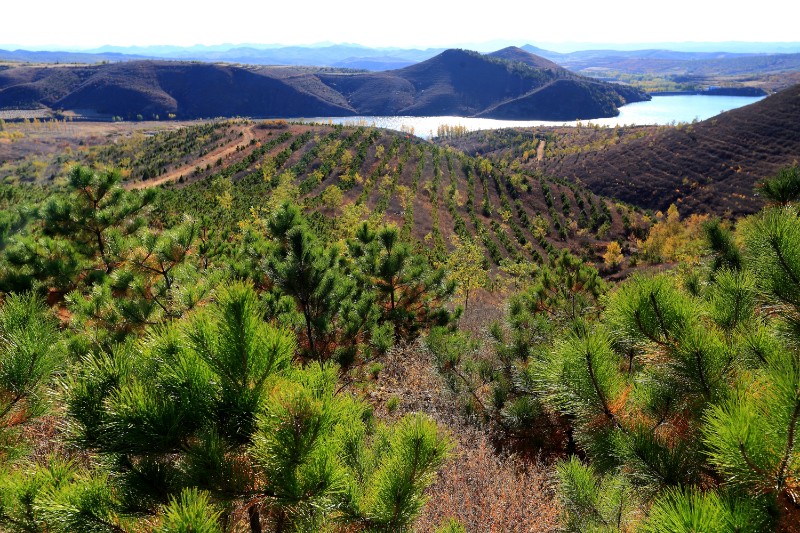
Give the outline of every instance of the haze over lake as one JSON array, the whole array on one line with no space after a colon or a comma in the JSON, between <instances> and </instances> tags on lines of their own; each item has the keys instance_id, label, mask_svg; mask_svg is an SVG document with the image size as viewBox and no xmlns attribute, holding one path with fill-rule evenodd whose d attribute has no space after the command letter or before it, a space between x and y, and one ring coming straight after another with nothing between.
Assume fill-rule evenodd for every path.
<instances>
[{"instance_id":1,"label":"haze over lake","mask_svg":"<svg viewBox=\"0 0 800 533\"><path fill-rule=\"evenodd\" d=\"M423 117L399 116L316 117L302 120L310 122L330 122L337 124L365 123L379 127L398 130L412 128L415 134L427 139L443 124L465 126L469 131L515 127L554 126L561 125L594 124L612 127L616 125L665 125L675 122L690 122L694 120L705 120L723 112L757 102L764 97L689 95L671 95L669 96L654 96L651 101L633 103L621 107L619 116L615 117L566 122L536 120L522 121L446 116L431 116Z\"/></svg>"}]
</instances>

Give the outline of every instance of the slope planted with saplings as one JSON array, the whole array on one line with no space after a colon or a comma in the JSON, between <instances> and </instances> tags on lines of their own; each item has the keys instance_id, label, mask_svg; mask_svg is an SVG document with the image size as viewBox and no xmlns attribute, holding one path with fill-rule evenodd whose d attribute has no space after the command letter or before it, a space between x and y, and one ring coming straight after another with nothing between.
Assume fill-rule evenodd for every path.
<instances>
[{"instance_id":1,"label":"slope planted with saplings","mask_svg":"<svg viewBox=\"0 0 800 533\"><path fill-rule=\"evenodd\" d=\"M800 84L753 104L727 112L704 121L671 127L591 128L544 128L533 130L509 130L505 132L477 132L449 143L470 153L481 152L494 159L517 159L524 168L585 185L595 193L612 197L646 208L664 210L674 203L685 213L711 213L736 216L756 212L764 203L753 190L758 181L797 161L800 156ZM538 158L537 150L542 141L545 147Z\"/></svg>"},{"instance_id":2,"label":"slope planted with saplings","mask_svg":"<svg viewBox=\"0 0 800 533\"><path fill-rule=\"evenodd\" d=\"M267 217L282 199L300 201L308 211L326 215L311 218L329 226L326 230L346 235L360 218L396 224L404 237L419 241L433 258L443 262L458 241L474 239L484 248L488 266L500 264L504 259L541 261L565 248L595 261L609 240L623 241L642 232L641 219L628 208L599 197L578 186L540 176L528 175L452 149L443 148L415 137L377 128L332 126L290 125L280 122L242 122L224 131L226 138L240 139L213 163L201 166L186 165L186 174L171 173L180 189L181 211L203 215L224 196L234 221L252 214ZM133 169L127 186L139 188L162 183L163 179L145 180Z\"/></svg>"}]
</instances>

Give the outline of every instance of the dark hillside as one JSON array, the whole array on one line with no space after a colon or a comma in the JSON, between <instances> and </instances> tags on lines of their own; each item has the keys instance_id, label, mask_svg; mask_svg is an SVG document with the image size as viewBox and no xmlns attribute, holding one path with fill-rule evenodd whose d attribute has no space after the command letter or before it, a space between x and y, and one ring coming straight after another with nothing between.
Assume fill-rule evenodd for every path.
<instances>
[{"instance_id":1,"label":"dark hillside","mask_svg":"<svg viewBox=\"0 0 800 533\"><path fill-rule=\"evenodd\" d=\"M756 212L762 205L754 190L755 183L800 159L800 85L796 85L752 105L729 111L699 123L674 126L622 128L540 128L534 131L477 132L447 143L470 153L482 153L494 159L517 160L522 167L583 184L596 193L617 198L642 207L663 210L674 202L684 213L707 212L728 216Z\"/></svg>"},{"instance_id":2,"label":"dark hillside","mask_svg":"<svg viewBox=\"0 0 800 533\"><path fill-rule=\"evenodd\" d=\"M515 98L544 85L557 78L552 72L522 67L508 62L497 60L493 61L478 53L461 50L448 50L430 60L393 72L397 76L409 81L417 91L416 101L408 110L411 115L446 114L469 116L477 114L493 104L511 98Z\"/></svg>"},{"instance_id":3,"label":"dark hillside","mask_svg":"<svg viewBox=\"0 0 800 533\"><path fill-rule=\"evenodd\" d=\"M589 81L568 79L558 79L519 98L504 102L483 112L479 116L502 119L519 119L560 120L572 114L574 119L596 116L608 117L618 115L618 107L633 101L637 101L637 90L622 86L613 91L608 90L608 85Z\"/></svg>"},{"instance_id":4,"label":"dark hillside","mask_svg":"<svg viewBox=\"0 0 800 533\"><path fill-rule=\"evenodd\" d=\"M92 76L93 72L90 68L59 68L20 67L0 70L0 108L6 108L15 107L24 109L42 107L56 108L59 101Z\"/></svg>"},{"instance_id":5,"label":"dark hillside","mask_svg":"<svg viewBox=\"0 0 800 533\"><path fill-rule=\"evenodd\" d=\"M174 113L182 117L198 117L252 115L272 116L279 115L295 116L300 114L339 115L352 113L336 94L312 87L307 91L302 82L315 81L311 76L300 74L291 83L271 75L269 71L217 65L158 62L128 62L100 70L67 97L57 102L57 106L69 109L95 109L99 112L127 116L139 113L143 115Z\"/></svg>"},{"instance_id":6,"label":"dark hillside","mask_svg":"<svg viewBox=\"0 0 800 533\"><path fill-rule=\"evenodd\" d=\"M385 73L377 73L351 74L319 74L320 80L332 89L341 93L348 103L362 114L369 115L397 115L413 104L415 96L415 88L408 80Z\"/></svg>"},{"instance_id":7,"label":"dark hillside","mask_svg":"<svg viewBox=\"0 0 800 533\"><path fill-rule=\"evenodd\" d=\"M147 118L155 114L164 115L174 113L183 118L248 115L254 116L347 115L355 114L340 95L303 70L251 68L195 63L151 61L132 61L124 63L86 67L64 67L8 69L0 73L0 108L25 108L43 105L55 109L87 109L102 114L132 118L139 114Z\"/></svg>"},{"instance_id":8,"label":"dark hillside","mask_svg":"<svg viewBox=\"0 0 800 533\"><path fill-rule=\"evenodd\" d=\"M545 58L515 46L511 46L488 54L489 56L507 60L521 62L533 68L544 69L549 69L555 71L563 71L568 72L564 68L553 62Z\"/></svg>"},{"instance_id":9,"label":"dark hillside","mask_svg":"<svg viewBox=\"0 0 800 533\"><path fill-rule=\"evenodd\" d=\"M541 166L543 171L572 180L579 179L596 193L613 196L647 208L663 209L676 202L685 212L711 212L737 215L755 212L762 204L752 191L757 180L774 174L779 168L800 160L800 89L798 85L769 97L755 104L727 112L697 124L667 129L650 138L643 138L580 157L568 156L559 161L545 160Z\"/></svg>"},{"instance_id":10,"label":"dark hillside","mask_svg":"<svg viewBox=\"0 0 800 533\"><path fill-rule=\"evenodd\" d=\"M527 114L516 118L551 118L567 120L617 115L617 106L650 98L639 90L600 82L587 86L588 80L562 69L534 68L522 62L506 60L461 50L448 50L429 60L406 68L378 73L355 72L338 69L302 67L245 67L221 64L157 61L134 61L105 65L8 68L0 73L0 109L49 108L53 110L84 110L95 114L128 118L173 114L183 119L224 116L285 117L376 115L486 115L490 109L526 96L556 80L566 80L536 106L507 105L499 116L513 117L517 111Z\"/></svg>"}]
</instances>

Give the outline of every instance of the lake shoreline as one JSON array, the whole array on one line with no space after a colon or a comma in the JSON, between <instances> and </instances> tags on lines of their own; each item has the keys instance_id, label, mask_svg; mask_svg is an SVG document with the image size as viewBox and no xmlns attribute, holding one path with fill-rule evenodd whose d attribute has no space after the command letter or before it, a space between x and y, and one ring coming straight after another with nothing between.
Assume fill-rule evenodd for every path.
<instances>
[{"instance_id":1,"label":"lake shoreline","mask_svg":"<svg viewBox=\"0 0 800 533\"><path fill-rule=\"evenodd\" d=\"M652 96L686 96L690 95L709 96L721 96L744 97L763 97L769 94L762 89L749 87L742 87L740 88L719 88L706 90L684 91L659 91L648 93Z\"/></svg>"},{"instance_id":2,"label":"lake shoreline","mask_svg":"<svg viewBox=\"0 0 800 533\"><path fill-rule=\"evenodd\" d=\"M568 126L588 125L606 127L624 126L669 125L683 122L688 123L697 120L704 120L723 112L759 101L764 97L753 97L702 94L690 95L655 96L649 101L632 103L621 107L617 117L567 121L505 120L450 116L417 117L411 116L387 116L321 117L286 119L294 121L383 127L409 133L425 139L433 137L440 126L464 126L469 131L522 127Z\"/></svg>"}]
</instances>

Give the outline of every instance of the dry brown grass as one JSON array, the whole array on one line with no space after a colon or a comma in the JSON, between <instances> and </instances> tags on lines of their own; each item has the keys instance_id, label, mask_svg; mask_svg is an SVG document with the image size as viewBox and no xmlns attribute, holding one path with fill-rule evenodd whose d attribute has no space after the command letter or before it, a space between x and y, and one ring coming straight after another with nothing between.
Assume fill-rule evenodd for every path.
<instances>
[{"instance_id":1,"label":"dry brown grass","mask_svg":"<svg viewBox=\"0 0 800 533\"><path fill-rule=\"evenodd\" d=\"M484 531L499 532L535 532L556 531L558 527L559 509L555 499L554 488L546 465L540 463L526 464L512 456L508 457L498 456L484 435L474 430L460 433L451 459L440 472L438 481L428 489L429 501L416 523L415 531L433 531L449 517L454 517L470 532Z\"/></svg>"},{"instance_id":2,"label":"dry brown grass","mask_svg":"<svg viewBox=\"0 0 800 533\"><path fill-rule=\"evenodd\" d=\"M426 412L450 433L453 446L451 457L439 473L437 480L427 491L429 500L415 526L415 532L435 531L447 518L454 517L470 532L540 532L557 530L559 511L548 466L542 462L524 461L518 457L496 452L484 430L467 424L459 411L458 404L434 368L432 357L421 341L411 345L394 348L383 360L384 366L375 382L363 392L380 419L396 419L408 412ZM477 306L464 317L475 334L480 335L495 317L490 305ZM400 400L399 407L394 410L387 409L387 403L393 396Z\"/></svg>"}]
</instances>

